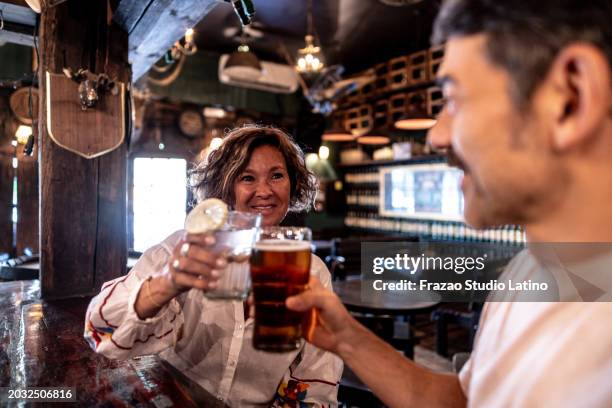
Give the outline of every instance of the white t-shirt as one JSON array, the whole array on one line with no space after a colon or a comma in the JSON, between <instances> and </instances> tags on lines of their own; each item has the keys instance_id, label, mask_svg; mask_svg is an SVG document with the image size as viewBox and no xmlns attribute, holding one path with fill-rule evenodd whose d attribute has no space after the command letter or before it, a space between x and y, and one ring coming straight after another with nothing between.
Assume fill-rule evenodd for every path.
<instances>
[{"instance_id":1,"label":"white t-shirt","mask_svg":"<svg viewBox=\"0 0 612 408\"><path fill-rule=\"evenodd\" d=\"M460 382L470 407L612 407L612 303L602 302L487 302L484 307L473 351L470 358L459 374ZM541 276L541 265L529 251L522 251L509 265L502 277L506 279L522 280L531 276ZM606 269L612 281L612 262L601 262L599 270Z\"/></svg>"}]
</instances>

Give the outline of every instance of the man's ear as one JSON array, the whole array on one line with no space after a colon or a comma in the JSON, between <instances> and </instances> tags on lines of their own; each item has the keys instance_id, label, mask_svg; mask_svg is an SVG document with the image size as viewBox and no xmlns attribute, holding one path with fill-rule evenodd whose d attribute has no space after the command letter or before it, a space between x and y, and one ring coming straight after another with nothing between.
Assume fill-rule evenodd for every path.
<instances>
[{"instance_id":1,"label":"man's ear","mask_svg":"<svg viewBox=\"0 0 612 408\"><path fill-rule=\"evenodd\" d=\"M584 43L577 43L564 48L555 59L548 75L548 81L552 81L555 92L555 122L553 134L553 142L555 149L560 150L568 149L585 142L595 136L609 114L612 101L610 65L605 55L593 45Z\"/></svg>"}]
</instances>

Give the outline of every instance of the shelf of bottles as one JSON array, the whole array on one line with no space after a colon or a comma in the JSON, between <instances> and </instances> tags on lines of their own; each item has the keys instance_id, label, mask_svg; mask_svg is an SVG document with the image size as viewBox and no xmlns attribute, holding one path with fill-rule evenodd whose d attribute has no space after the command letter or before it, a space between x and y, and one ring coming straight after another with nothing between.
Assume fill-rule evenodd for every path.
<instances>
[{"instance_id":1,"label":"shelf of bottles","mask_svg":"<svg viewBox=\"0 0 612 408\"><path fill-rule=\"evenodd\" d=\"M508 225L496 228L482 229L474 229L462 222L457 222L402 218L392 218L379 215L380 196L379 191L379 176L378 167L365 167L348 170L345 175L346 200L348 209L344 222L347 227L358 229L394 234L416 235L428 240L491 242L521 245L526 241L525 233L522 227L514 225Z\"/></svg>"}]
</instances>

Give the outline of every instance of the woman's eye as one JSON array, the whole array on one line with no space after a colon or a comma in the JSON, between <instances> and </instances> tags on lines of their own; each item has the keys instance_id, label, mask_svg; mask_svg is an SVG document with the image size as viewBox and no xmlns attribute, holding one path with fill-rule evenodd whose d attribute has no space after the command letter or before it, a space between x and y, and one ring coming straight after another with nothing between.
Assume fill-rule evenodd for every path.
<instances>
[{"instance_id":1,"label":"woman's eye","mask_svg":"<svg viewBox=\"0 0 612 408\"><path fill-rule=\"evenodd\" d=\"M284 174L279 172L275 173L272 176L273 179L279 179L284 177Z\"/></svg>"},{"instance_id":2,"label":"woman's eye","mask_svg":"<svg viewBox=\"0 0 612 408\"><path fill-rule=\"evenodd\" d=\"M246 182L250 182L254 181L254 179L253 177L249 175L245 175L240 178L241 181Z\"/></svg>"}]
</instances>

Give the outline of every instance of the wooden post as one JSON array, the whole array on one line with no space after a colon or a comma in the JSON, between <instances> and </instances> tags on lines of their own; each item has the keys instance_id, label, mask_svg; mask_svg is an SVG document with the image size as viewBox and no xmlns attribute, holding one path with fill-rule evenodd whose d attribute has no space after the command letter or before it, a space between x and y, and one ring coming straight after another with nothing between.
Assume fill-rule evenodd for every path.
<instances>
[{"instance_id":1,"label":"wooden post","mask_svg":"<svg viewBox=\"0 0 612 408\"><path fill-rule=\"evenodd\" d=\"M116 150L94 159L85 159L58 146L49 137L46 122L46 71L60 74L65 66L75 71L82 67L94 73L106 73L110 78L128 83L131 75L127 60L128 46L128 35L111 21L106 0L70 1L48 8L42 11L39 39L41 60L39 75L40 91L39 128L41 209L40 213L41 231L41 296L45 298L63 298L96 293L103 282L125 274L127 257L126 234L127 148L125 143ZM81 129L86 135L87 129Z\"/></svg>"}]
</instances>

